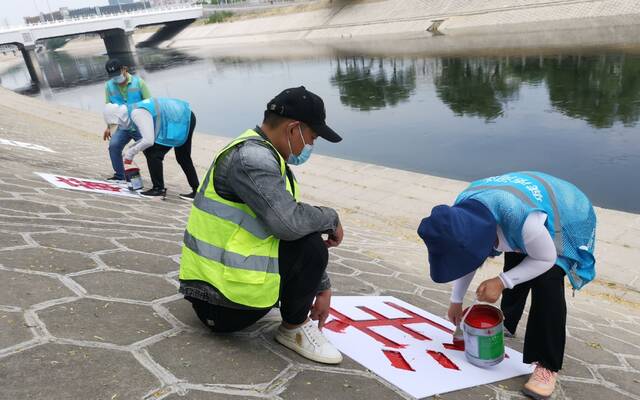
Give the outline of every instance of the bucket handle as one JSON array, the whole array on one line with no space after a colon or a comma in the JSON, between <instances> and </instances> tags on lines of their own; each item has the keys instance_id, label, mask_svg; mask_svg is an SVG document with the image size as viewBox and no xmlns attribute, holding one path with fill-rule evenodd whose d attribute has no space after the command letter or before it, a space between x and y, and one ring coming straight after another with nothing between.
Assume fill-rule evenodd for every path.
<instances>
[{"instance_id":1,"label":"bucket handle","mask_svg":"<svg viewBox=\"0 0 640 400\"><path fill-rule=\"evenodd\" d=\"M465 321L472 308L480 301L476 298L467 309L460 321L460 325L464 325L463 324Z\"/></svg>"}]
</instances>

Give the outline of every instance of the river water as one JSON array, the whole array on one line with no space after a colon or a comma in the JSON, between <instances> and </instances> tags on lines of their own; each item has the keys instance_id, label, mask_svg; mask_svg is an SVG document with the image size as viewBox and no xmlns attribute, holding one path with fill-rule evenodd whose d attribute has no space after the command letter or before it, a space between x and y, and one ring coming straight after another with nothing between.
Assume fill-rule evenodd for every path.
<instances>
[{"instance_id":1,"label":"river water","mask_svg":"<svg viewBox=\"0 0 640 400\"><path fill-rule=\"evenodd\" d=\"M465 57L397 56L350 54L344 51L325 55L250 57L220 55L200 56L176 50L147 50L139 53L137 72L144 77L154 96L182 98L190 102L198 118L197 131L232 137L259 123L266 103L283 88L304 85L325 99L329 125L344 136L343 142L335 145L320 141L316 149L318 153L451 178L471 180L515 170L540 170L571 181L584 190L596 205L640 213L640 57L638 53L595 49L587 52L518 56ZM40 60L47 82L39 89L29 88L29 76L23 65L0 74L2 86L51 101L98 112L104 103L105 56L74 56L58 51L40 54Z\"/></svg>"}]
</instances>

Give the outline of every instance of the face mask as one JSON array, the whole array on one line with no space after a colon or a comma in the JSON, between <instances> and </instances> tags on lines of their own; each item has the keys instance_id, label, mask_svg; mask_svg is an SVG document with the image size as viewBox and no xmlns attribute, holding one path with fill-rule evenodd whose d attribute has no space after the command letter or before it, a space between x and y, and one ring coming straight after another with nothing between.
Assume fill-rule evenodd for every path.
<instances>
[{"instance_id":1,"label":"face mask","mask_svg":"<svg viewBox=\"0 0 640 400\"><path fill-rule=\"evenodd\" d=\"M302 139L304 146L300 154L299 155L295 155L292 150L291 145L289 140L290 153L291 152L288 158L287 162L292 165L298 165L302 164L307 161L310 157L313 150L313 145L305 143L304 139L300 125L298 125L300 135Z\"/></svg>"},{"instance_id":2,"label":"face mask","mask_svg":"<svg viewBox=\"0 0 640 400\"><path fill-rule=\"evenodd\" d=\"M122 74L121 74L116 77L113 78L114 82L117 84L122 84L126 79L124 75Z\"/></svg>"}]
</instances>

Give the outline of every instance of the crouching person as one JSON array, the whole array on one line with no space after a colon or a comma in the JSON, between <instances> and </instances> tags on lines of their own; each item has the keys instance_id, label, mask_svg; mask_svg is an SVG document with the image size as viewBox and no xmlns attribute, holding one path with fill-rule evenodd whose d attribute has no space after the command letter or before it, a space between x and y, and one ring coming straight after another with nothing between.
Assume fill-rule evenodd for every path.
<instances>
[{"instance_id":1,"label":"crouching person","mask_svg":"<svg viewBox=\"0 0 640 400\"><path fill-rule=\"evenodd\" d=\"M200 183L191 158L192 139L196 123L196 118L188 103L182 100L167 98L151 98L129 105L106 104L103 113L105 121L111 130L124 129L135 129L140 133L141 139L136 141L125 153L124 160L125 167L132 163L134 157L140 152L144 152L153 186L149 190L139 193L147 197L166 197L163 172L163 158L170 149L174 148L176 159L183 171L191 188L191 192L178 195L183 199L192 201Z\"/></svg>"},{"instance_id":2,"label":"crouching person","mask_svg":"<svg viewBox=\"0 0 640 400\"><path fill-rule=\"evenodd\" d=\"M595 277L594 251L596 218L591 202L580 190L570 183L540 172L515 172L474 182L456 198L454 206L439 205L433 208L430 216L422 220L418 232L428 248L431 278L438 283L454 281L448 317L455 325L459 324L462 316L462 300L477 270L486 259L504 252L504 271L498 276L480 283L476 291L477 300L494 303L502 295L501 308L504 314L505 335L514 335L530 291L531 303L524 341L523 362L536 364L536 368L523 389L524 394L535 399L548 399L554 391L558 371L562 368L566 336L566 307L563 277L567 276L574 289L579 289Z\"/></svg>"},{"instance_id":3,"label":"crouching person","mask_svg":"<svg viewBox=\"0 0 640 400\"><path fill-rule=\"evenodd\" d=\"M279 304L282 321L275 338L281 344L307 358L321 363L336 364L343 360L340 353L319 331L328 315L331 297L330 281L325 271L328 261L328 247L338 246L344 236L337 212L330 208L310 205L299 201L300 189L288 165L299 165L309 158L315 141L319 136L333 143L342 139L325 124L325 113L322 99L302 87L284 90L267 105L262 125L248 130L231 142L217 154L194 200L185 233L179 273L180 291L191 303L199 319L214 332L234 332L250 326L267 314L269 310ZM322 237L323 232L329 235L325 242Z\"/></svg>"}]
</instances>

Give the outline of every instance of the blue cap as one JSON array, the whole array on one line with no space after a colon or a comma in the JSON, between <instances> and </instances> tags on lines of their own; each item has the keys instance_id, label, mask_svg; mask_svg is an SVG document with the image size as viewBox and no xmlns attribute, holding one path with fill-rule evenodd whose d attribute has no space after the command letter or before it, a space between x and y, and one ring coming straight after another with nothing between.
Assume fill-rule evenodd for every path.
<instances>
[{"instance_id":1,"label":"blue cap","mask_svg":"<svg viewBox=\"0 0 640 400\"><path fill-rule=\"evenodd\" d=\"M497 238L497 223L491 212L481 203L475 200L466 200L454 206L440 205L433 208L430 216L423 219L418 229L418 233L427 246L431 277L434 282L441 283L449 282L459 278L479 268L492 252Z\"/></svg>"}]
</instances>

